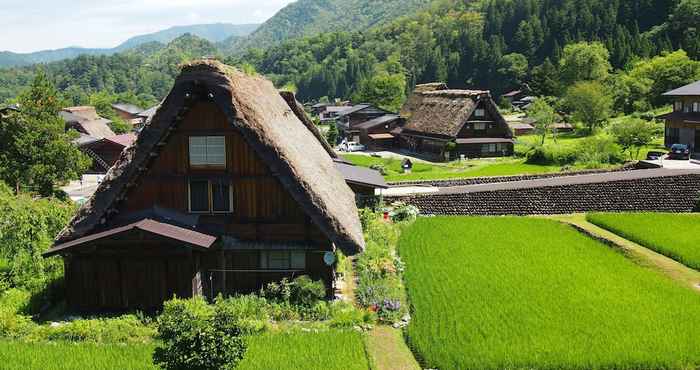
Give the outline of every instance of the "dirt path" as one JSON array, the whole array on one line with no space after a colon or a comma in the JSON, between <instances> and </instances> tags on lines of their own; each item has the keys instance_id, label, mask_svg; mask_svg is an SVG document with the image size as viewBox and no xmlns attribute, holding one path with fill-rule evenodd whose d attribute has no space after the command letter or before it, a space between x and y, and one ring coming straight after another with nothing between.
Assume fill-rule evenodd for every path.
<instances>
[{"instance_id":1,"label":"dirt path","mask_svg":"<svg viewBox=\"0 0 700 370\"><path fill-rule=\"evenodd\" d=\"M622 250L638 264L656 269L673 279L683 284L692 288L700 294L700 272L690 268L678 262L624 238L587 221L584 214L573 215L549 216L553 219L570 224L595 237L601 238L611 243Z\"/></svg>"},{"instance_id":2,"label":"dirt path","mask_svg":"<svg viewBox=\"0 0 700 370\"><path fill-rule=\"evenodd\" d=\"M412 353L405 343L401 331L388 326L376 326L365 338L365 343L372 370L420 370L421 368L416 361Z\"/></svg>"}]
</instances>

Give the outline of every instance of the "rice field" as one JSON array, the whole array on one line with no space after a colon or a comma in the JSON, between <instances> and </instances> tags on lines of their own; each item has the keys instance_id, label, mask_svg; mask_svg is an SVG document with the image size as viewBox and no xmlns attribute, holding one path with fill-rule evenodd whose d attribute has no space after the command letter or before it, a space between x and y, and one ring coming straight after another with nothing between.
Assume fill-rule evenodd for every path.
<instances>
[{"instance_id":1,"label":"rice field","mask_svg":"<svg viewBox=\"0 0 700 370\"><path fill-rule=\"evenodd\" d=\"M697 270L700 270L700 214L654 213L596 213L587 215L588 221L643 246L653 250Z\"/></svg>"},{"instance_id":2,"label":"rice field","mask_svg":"<svg viewBox=\"0 0 700 370\"><path fill-rule=\"evenodd\" d=\"M153 347L148 345L102 345L83 343L53 342L49 343L29 343L0 341L0 369L35 370L74 370L81 369L102 370L125 369L135 370L148 369L158 369L152 363L151 358Z\"/></svg>"},{"instance_id":3,"label":"rice field","mask_svg":"<svg viewBox=\"0 0 700 370\"><path fill-rule=\"evenodd\" d=\"M351 331L329 330L331 331L311 332L296 331L277 333L269 333L249 338L249 347L243 360L239 365L238 370L287 370L301 369L310 370L368 370L369 366L361 332Z\"/></svg>"},{"instance_id":4,"label":"rice field","mask_svg":"<svg viewBox=\"0 0 700 370\"><path fill-rule=\"evenodd\" d=\"M408 328L408 341L424 367L446 369L688 369L700 366L700 295L670 280L656 271L636 265L622 254L578 232L571 227L547 219L521 218L436 217L420 219L402 234L399 247L406 266L405 277L412 308L412 320Z\"/></svg>"}]
</instances>

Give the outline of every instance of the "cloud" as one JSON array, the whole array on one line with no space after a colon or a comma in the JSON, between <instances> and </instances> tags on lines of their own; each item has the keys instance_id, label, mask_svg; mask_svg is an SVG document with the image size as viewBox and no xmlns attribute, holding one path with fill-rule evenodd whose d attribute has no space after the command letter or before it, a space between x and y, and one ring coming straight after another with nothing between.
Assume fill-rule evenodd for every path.
<instances>
[{"instance_id":1,"label":"cloud","mask_svg":"<svg viewBox=\"0 0 700 370\"><path fill-rule=\"evenodd\" d=\"M31 0L31 7L26 6L27 1L7 0L0 0L0 22L3 26L3 35L0 39L0 50L9 50L19 52L25 52L79 45L85 47L112 47L135 35L152 32L178 25L185 25L197 23L260 23L294 0L84 0Z\"/></svg>"}]
</instances>

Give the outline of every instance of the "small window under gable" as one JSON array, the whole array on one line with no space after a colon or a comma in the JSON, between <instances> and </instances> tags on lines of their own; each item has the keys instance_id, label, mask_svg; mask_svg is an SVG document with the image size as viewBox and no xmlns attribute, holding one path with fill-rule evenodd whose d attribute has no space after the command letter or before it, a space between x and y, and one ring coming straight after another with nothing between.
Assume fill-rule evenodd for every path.
<instances>
[{"instance_id":1,"label":"small window under gable","mask_svg":"<svg viewBox=\"0 0 700 370\"><path fill-rule=\"evenodd\" d=\"M474 115L475 117L480 118L484 118L485 116L485 109L481 108L479 108L475 110Z\"/></svg>"},{"instance_id":2,"label":"small window under gable","mask_svg":"<svg viewBox=\"0 0 700 370\"><path fill-rule=\"evenodd\" d=\"M189 138L189 153L190 165L194 167L204 167L208 166L219 167L226 167L226 153L225 136L194 136Z\"/></svg>"},{"instance_id":3,"label":"small window under gable","mask_svg":"<svg viewBox=\"0 0 700 370\"><path fill-rule=\"evenodd\" d=\"M304 270L306 267L306 252L302 250L269 250L260 252L260 269L279 270Z\"/></svg>"}]
</instances>

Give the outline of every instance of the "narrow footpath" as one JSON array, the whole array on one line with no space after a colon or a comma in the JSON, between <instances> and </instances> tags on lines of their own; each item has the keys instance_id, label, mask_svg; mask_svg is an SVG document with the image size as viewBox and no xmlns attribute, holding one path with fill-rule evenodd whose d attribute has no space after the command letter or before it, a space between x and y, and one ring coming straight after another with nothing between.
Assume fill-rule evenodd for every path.
<instances>
[{"instance_id":1,"label":"narrow footpath","mask_svg":"<svg viewBox=\"0 0 700 370\"><path fill-rule=\"evenodd\" d=\"M693 289L700 294L700 271L695 270L684 265L674 260L649 249L602 228L587 221L584 214L551 216L550 218L572 225L580 230L593 236L605 240L624 251L627 255L641 265L655 269L675 280Z\"/></svg>"}]
</instances>

